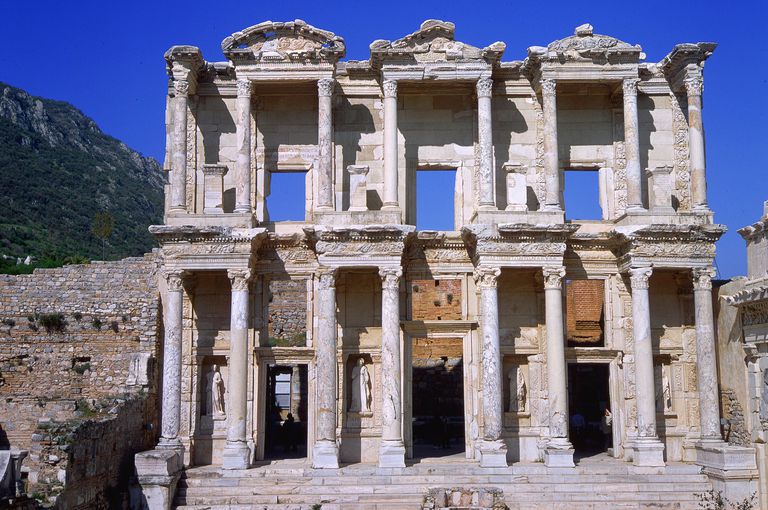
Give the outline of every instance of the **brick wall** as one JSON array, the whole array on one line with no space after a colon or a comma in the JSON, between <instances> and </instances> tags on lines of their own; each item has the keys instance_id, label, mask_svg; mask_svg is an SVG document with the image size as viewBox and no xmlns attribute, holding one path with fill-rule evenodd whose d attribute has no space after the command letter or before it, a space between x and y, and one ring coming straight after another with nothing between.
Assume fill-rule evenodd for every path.
<instances>
[{"instance_id":1,"label":"brick wall","mask_svg":"<svg viewBox=\"0 0 768 510\"><path fill-rule=\"evenodd\" d=\"M594 344L602 342L603 337L604 289L604 280L571 280L566 283L566 308L567 338L569 342L583 344Z\"/></svg>"},{"instance_id":2,"label":"brick wall","mask_svg":"<svg viewBox=\"0 0 768 510\"><path fill-rule=\"evenodd\" d=\"M410 287L412 320L462 320L461 298L462 294L461 280L455 279L429 280L410 280Z\"/></svg>"},{"instance_id":3,"label":"brick wall","mask_svg":"<svg viewBox=\"0 0 768 510\"><path fill-rule=\"evenodd\" d=\"M307 321L307 284L305 280L270 280L269 284L268 327L268 334L271 345L296 346L302 346L306 345Z\"/></svg>"}]
</instances>

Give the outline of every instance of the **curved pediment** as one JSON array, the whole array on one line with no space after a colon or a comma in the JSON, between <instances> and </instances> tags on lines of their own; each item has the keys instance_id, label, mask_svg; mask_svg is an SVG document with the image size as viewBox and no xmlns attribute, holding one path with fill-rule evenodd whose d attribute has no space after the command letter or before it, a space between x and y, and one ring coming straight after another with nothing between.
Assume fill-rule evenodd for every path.
<instances>
[{"instance_id":1,"label":"curved pediment","mask_svg":"<svg viewBox=\"0 0 768 510\"><path fill-rule=\"evenodd\" d=\"M277 22L267 21L247 28L231 35L222 41L222 49L225 55L232 60L284 62L305 61L325 61L334 62L345 56L345 44L343 38L331 32L313 27L302 20L298 19L290 22Z\"/></svg>"},{"instance_id":2,"label":"curved pediment","mask_svg":"<svg viewBox=\"0 0 768 510\"><path fill-rule=\"evenodd\" d=\"M613 37L593 33L593 27L587 23L576 28L574 35L552 42L545 48L536 46L529 48L529 58L544 61L560 61L619 62L636 63L645 58L640 45L632 45Z\"/></svg>"}]
</instances>

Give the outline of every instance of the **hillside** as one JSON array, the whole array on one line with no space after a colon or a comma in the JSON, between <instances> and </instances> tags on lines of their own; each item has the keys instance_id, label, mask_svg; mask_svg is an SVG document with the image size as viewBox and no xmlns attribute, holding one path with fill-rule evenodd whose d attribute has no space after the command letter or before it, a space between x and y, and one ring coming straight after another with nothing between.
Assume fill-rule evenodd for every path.
<instances>
[{"instance_id":1,"label":"hillside","mask_svg":"<svg viewBox=\"0 0 768 510\"><path fill-rule=\"evenodd\" d=\"M83 256L92 259L102 259L102 242L92 234L91 225L97 213L108 212L114 219L114 229L106 244L105 254L108 259L139 255L152 249L154 242L146 227L161 222L163 206L163 174L157 161L142 156L119 141L103 133L95 122L68 103L31 96L22 90L0 82L0 231L0 255L19 257L54 255L58 257Z\"/></svg>"}]
</instances>

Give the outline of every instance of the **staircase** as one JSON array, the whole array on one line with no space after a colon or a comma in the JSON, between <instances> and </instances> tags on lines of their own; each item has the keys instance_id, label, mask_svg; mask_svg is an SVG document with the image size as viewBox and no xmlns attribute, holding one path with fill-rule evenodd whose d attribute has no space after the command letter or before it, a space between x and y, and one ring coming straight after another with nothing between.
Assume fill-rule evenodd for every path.
<instances>
[{"instance_id":1,"label":"staircase","mask_svg":"<svg viewBox=\"0 0 768 510\"><path fill-rule=\"evenodd\" d=\"M178 510L308 510L320 508L324 510L419 510L429 487L495 487L503 490L505 501L510 510L602 510L653 509L699 510L698 501L694 494L708 492L712 487L698 466L687 464L671 464L663 468L636 468L624 462L605 457L598 460L583 461L575 468L548 469L541 464L519 464L506 468L482 468L469 462L421 463L401 469L383 469L372 465L356 464L336 470L314 470L301 463L284 461L241 471L226 472L216 467L197 467L186 470L177 488L175 503Z\"/></svg>"}]
</instances>

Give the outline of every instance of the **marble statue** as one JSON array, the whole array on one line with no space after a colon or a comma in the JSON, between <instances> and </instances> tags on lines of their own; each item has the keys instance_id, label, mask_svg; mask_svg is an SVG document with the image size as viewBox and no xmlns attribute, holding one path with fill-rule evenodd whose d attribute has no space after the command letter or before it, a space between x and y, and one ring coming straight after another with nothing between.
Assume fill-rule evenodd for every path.
<instances>
[{"instance_id":1,"label":"marble statue","mask_svg":"<svg viewBox=\"0 0 768 510\"><path fill-rule=\"evenodd\" d=\"M763 369L763 382L761 392L761 401L760 410L759 414L762 421L768 421L768 369Z\"/></svg>"},{"instance_id":2,"label":"marble statue","mask_svg":"<svg viewBox=\"0 0 768 510\"><path fill-rule=\"evenodd\" d=\"M371 383L369 373L363 358L359 358L355 366L352 370L351 379L352 397L349 411L356 412L367 413L371 412Z\"/></svg>"},{"instance_id":3,"label":"marble statue","mask_svg":"<svg viewBox=\"0 0 768 510\"><path fill-rule=\"evenodd\" d=\"M510 390L510 397L509 406L510 412L518 412L522 413L526 412L527 387L522 369L519 366L517 370L510 370L508 378L509 376L510 389L514 387L516 390L514 394Z\"/></svg>"},{"instance_id":4,"label":"marble statue","mask_svg":"<svg viewBox=\"0 0 768 510\"><path fill-rule=\"evenodd\" d=\"M224 385L223 378L219 369L218 365L214 364L207 376L207 387L206 398L207 396L206 414L215 417L220 418L225 416L224 401Z\"/></svg>"},{"instance_id":5,"label":"marble statue","mask_svg":"<svg viewBox=\"0 0 768 510\"><path fill-rule=\"evenodd\" d=\"M672 411L671 388L669 379L666 374L663 374L662 380L662 384L663 390L662 389L663 403L663 408L665 412Z\"/></svg>"}]
</instances>

